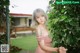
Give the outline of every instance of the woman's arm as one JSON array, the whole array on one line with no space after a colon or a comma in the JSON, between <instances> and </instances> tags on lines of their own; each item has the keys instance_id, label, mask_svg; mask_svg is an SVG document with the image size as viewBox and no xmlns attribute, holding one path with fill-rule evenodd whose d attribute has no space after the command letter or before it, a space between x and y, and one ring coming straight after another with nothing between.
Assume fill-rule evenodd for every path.
<instances>
[{"instance_id":1,"label":"woman's arm","mask_svg":"<svg viewBox=\"0 0 80 53\"><path fill-rule=\"evenodd\" d=\"M39 43L41 48L44 50L52 52L58 52L60 50L57 48L50 47L45 45L44 40L41 40Z\"/></svg>"}]
</instances>

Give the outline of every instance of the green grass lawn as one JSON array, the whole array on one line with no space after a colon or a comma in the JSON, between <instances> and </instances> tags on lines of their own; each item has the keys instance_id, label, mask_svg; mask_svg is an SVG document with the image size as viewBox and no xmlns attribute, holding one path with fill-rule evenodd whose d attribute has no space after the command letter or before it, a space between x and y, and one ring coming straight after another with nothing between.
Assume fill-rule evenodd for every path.
<instances>
[{"instance_id":1,"label":"green grass lawn","mask_svg":"<svg viewBox=\"0 0 80 53\"><path fill-rule=\"evenodd\" d=\"M27 50L32 51L30 50L35 50L37 46L37 43L36 36L32 35L28 36L30 35L19 38L11 39L11 44L12 46L16 46L23 49L23 50Z\"/></svg>"}]
</instances>

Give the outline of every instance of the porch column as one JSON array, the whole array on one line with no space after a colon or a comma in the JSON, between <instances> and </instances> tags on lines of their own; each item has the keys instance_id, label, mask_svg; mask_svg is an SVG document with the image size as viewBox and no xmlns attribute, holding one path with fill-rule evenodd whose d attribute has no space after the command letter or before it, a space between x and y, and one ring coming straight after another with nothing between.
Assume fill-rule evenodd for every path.
<instances>
[{"instance_id":1,"label":"porch column","mask_svg":"<svg viewBox=\"0 0 80 53\"><path fill-rule=\"evenodd\" d=\"M7 40L7 44L11 43L10 42L10 24L9 13L9 5L6 5L6 32ZM7 0L8 2L10 1L8 0Z\"/></svg>"}]
</instances>

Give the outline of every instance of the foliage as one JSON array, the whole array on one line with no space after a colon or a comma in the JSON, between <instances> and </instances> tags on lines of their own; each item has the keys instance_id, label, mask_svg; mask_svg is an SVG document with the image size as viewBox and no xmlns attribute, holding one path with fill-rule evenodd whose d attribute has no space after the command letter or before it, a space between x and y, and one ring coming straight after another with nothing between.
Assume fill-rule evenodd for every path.
<instances>
[{"instance_id":1,"label":"foliage","mask_svg":"<svg viewBox=\"0 0 80 53\"><path fill-rule=\"evenodd\" d=\"M7 44L7 38L6 34L2 34L1 36L0 34L0 44Z\"/></svg>"},{"instance_id":2,"label":"foliage","mask_svg":"<svg viewBox=\"0 0 80 53\"><path fill-rule=\"evenodd\" d=\"M10 53L20 53L20 52L22 49L15 46L10 46Z\"/></svg>"},{"instance_id":3,"label":"foliage","mask_svg":"<svg viewBox=\"0 0 80 53\"><path fill-rule=\"evenodd\" d=\"M76 5L67 5L69 4L65 5L59 5L51 3L50 2L51 9L48 15L49 16L48 23L48 27L50 31L53 38L53 45L56 47L63 46L67 48L68 49L67 53L80 53L80 50L79 52L80 48L80 12L79 8L80 10L80 5L76 4L78 5L74 4Z\"/></svg>"},{"instance_id":4,"label":"foliage","mask_svg":"<svg viewBox=\"0 0 80 53\"><path fill-rule=\"evenodd\" d=\"M6 13L10 11L6 11L6 6L9 5L9 1L7 0L0 0L0 26L3 26L4 22L5 24L6 18Z\"/></svg>"},{"instance_id":5,"label":"foliage","mask_svg":"<svg viewBox=\"0 0 80 53\"><path fill-rule=\"evenodd\" d=\"M4 34L0 34L0 44L5 44L3 43L7 44L7 40L6 31L6 14L9 13L9 8L7 11L6 7L7 8L6 6L9 6L9 0L0 0L0 28L3 28L4 30Z\"/></svg>"}]
</instances>

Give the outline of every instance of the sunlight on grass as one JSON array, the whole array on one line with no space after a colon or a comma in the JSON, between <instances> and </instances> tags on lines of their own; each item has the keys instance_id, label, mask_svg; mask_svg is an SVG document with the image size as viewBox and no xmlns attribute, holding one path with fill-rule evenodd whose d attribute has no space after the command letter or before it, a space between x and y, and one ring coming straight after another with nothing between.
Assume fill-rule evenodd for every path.
<instances>
[{"instance_id":1,"label":"sunlight on grass","mask_svg":"<svg viewBox=\"0 0 80 53\"><path fill-rule=\"evenodd\" d=\"M23 49L24 50L35 50L37 46L37 43L36 36L32 35L28 36L30 35L19 38L11 39L11 44L12 46L16 46Z\"/></svg>"}]
</instances>

